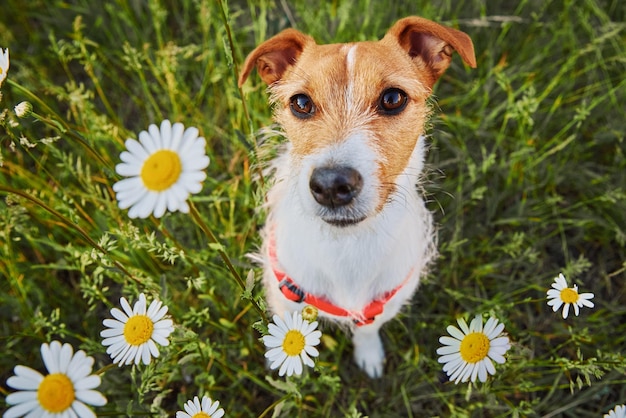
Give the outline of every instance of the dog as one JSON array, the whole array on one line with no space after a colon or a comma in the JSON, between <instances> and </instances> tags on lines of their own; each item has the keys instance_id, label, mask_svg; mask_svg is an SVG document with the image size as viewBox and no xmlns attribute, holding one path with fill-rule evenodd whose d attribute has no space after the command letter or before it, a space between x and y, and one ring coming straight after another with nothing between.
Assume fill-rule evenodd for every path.
<instances>
[{"instance_id":1,"label":"dog","mask_svg":"<svg viewBox=\"0 0 626 418\"><path fill-rule=\"evenodd\" d=\"M397 21L380 41L318 45L313 38L294 29L287 29L257 46L245 59L238 81L240 88L255 68L268 87L275 119L288 140L284 150L274 159L275 177L266 199L267 221L262 231L263 243L260 254L264 269L263 279L269 309L280 315L311 305L318 309L320 317L344 325L351 332L356 364L372 378L380 377L383 372L385 354L379 331L382 325L394 317L411 298L437 252L432 216L418 191L426 150L424 132L430 109L428 101L434 85L450 64L454 50L469 67L476 67L473 43L467 34L414 15Z\"/></svg>"}]
</instances>

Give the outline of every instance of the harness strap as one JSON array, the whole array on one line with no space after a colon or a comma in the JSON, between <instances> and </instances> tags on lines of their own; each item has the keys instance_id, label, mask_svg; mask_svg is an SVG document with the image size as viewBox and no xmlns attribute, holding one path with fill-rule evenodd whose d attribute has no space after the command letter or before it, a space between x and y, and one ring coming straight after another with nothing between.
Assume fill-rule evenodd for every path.
<instances>
[{"instance_id":1,"label":"harness strap","mask_svg":"<svg viewBox=\"0 0 626 418\"><path fill-rule=\"evenodd\" d=\"M350 311L336 305L324 298L313 295L303 290L284 272L278 268L278 263L273 235L270 237L269 254L273 272L279 283L279 287L284 296L288 299L297 303L305 303L314 306L319 310L332 315L342 317L350 317L356 326L360 326L371 324L384 310L384 306L408 281L412 275L413 268L408 274L404 281L397 287L383 294L383 296L372 301L360 312Z\"/></svg>"}]
</instances>

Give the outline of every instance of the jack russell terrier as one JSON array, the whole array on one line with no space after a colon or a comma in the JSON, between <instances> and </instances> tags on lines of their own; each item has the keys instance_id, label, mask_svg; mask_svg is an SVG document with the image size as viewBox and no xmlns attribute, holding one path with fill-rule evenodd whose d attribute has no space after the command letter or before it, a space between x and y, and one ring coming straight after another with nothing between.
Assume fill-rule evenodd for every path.
<instances>
[{"instance_id":1,"label":"jack russell terrier","mask_svg":"<svg viewBox=\"0 0 626 418\"><path fill-rule=\"evenodd\" d=\"M311 37L293 29L287 29L259 45L245 60L239 79L240 87L255 67L263 81L268 84L276 120L288 140L285 150L274 160L275 178L267 197L268 217L263 233L262 258L267 301L272 311L281 315L313 304L321 316L344 325L352 332L355 362L371 377L380 377L383 371L384 351L379 332L382 325L394 317L414 293L422 276L436 253L435 237L432 218L417 190L425 154L424 126L430 112L428 101L435 83L448 67L455 49L470 67L476 66L472 41L465 33L419 17L408 17L397 21L380 41L319 45Z\"/></svg>"}]
</instances>

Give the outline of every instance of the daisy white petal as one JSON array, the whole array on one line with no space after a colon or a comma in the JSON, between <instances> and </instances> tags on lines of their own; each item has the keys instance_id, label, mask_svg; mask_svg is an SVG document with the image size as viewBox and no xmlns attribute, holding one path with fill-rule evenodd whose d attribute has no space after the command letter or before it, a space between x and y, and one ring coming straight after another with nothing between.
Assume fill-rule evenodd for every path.
<instances>
[{"instance_id":1,"label":"daisy white petal","mask_svg":"<svg viewBox=\"0 0 626 418\"><path fill-rule=\"evenodd\" d=\"M149 305L147 309L146 314L153 316L161 307L163 305L161 301L157 300L153 300Z\"/></svg>"},{"instance_id":2,"label":"daisy white petal","mask_svg":"<svg viewBox=\"0 0 626 418\"><path fill-rule=\"evenodd\" d=\"M262 338L265 345L265 346L269 348L278 347L282 345L283 338L276 337L272 335L267 335Z\"/></svg>"},{"instance_id":3,"label":"daisy white petal","mask_svg":"<svg viewBox=\"0 0 626 418\"><path fill-rule=\"evenodd\" d=\"M477 372L478 371L477 375L480 382L486 382L487 378L487 371L488 367L487 364L491 364L489 358L486 358L483 362L479 363L478 364Z\"/></svg>"},{"instance_id":4,"label":"daisy white petal","mask_svg":"<svg viewBox=\"0 0 626 418\"><path fill-rule=\"evenodd\" d=\"M10 63L9 56L9 52L8 48L5 48L4 51L0 48L0 86L1 86L7 75L9 69Z\"/></svg>"},{"instance_id":5,"label":"daisy white petal","mask_svg":"<svg viewBox=\"0 0 626 418\"><path fill-rule=\"evenodd\" d=\"M158 194L156 197L156 201L153 209L152 212L155 217L158 218L162 217L165 213L167 208L167 204L166 197L164 194Z\"/></svg>"},{"instance_id":6,"label":"daisy white petal","mask_svg":"<svg viewBox=\"0 0 626 418\"><path fill-rule=\"evenodd\" d=\"M185 214L189 213L190 209L190 208L187 202L185 201L180 201L178 202L179 204L177 210L182 213L186 213Z\"/></svg>"},{"instance_id":7,"label":"daisy white petal","mask_svg":"<svg viewBox=\"0 0 626 418\"><path fill-rule=\"evenodd\" d=\"M195 194L201 191L202 187L202 182L206 179L206 174L201 171L195 171L181 174L181 184L178 186L187 193L191 194Z\"/></svg>"},{"instance_id":8,"label":"daisy white petal","mask_svg":"<svg viewBox=\"0 0 626 418\"><path fill-rule=\"evenodd\" d=\"M123 334L123 328L108 328L101 331L100 336L107 338L113 337L120 336ZM120 324L124 325L118 321L108 320L106 320L102 322L106 326L116 326Z\"/></svg>"},{"instance_id":9,"label":"daisy white petal","mask_svg":"<svg viewBox=\"0 0 626 418\"><path fill-rule=\"evenodd\" d=\"M129 178L123 179L117 182L112 186L113 190L117 193L117 197L120 201L120 197L119 195L124 193L128 194L132 193L133 194L143 191L143 185L140 178L136 177Z\"/></svg>"},{"instance_id":10,"label":"daisy white petal","mask_svg":"<svg viewBox=\"0 0 626 418\"><path fill-rule=\"evenodd\" d=\"M140 175L141 162L128 161L128 159L123 152L119 158L126 162L115 165L115 170L119 175L127 177L135 177Z\"/></svg>"},{"instance_id":11,"label":"daisy white petal","mask_svg":"<svg viewBox=\"0 0 626 418\"><path fill-rule=\"evenodd\" d=\"M457 320L457 322L460 328L461 333L462 332L464 336L470 333L470 330L464 318L460 317Z\"/></svg>"},{"instance_id":12,"label":"daisy white petal","mask_svg":"<svg viewBox=\"0 0 626 418\"><path fill-rule=\"evenodd\" d=\"M181 143L177 152L181 155L185 154L189 148L193 147L194 143L200 138L198 137L199 133L198 129L194 127L190 127L183 132L183 137ZM204 140L204 138L201 139Z\"/></svg>"},{"instance_id":13,"label":"daisy white petal","mask_svg":"<svg viewBox=\"0 0 626 418\"><path fill-rule=\"evenodd\" d=\"M304 352L301 354L304 355L305 353L312 357L317 357L319 356L319 352L316 348L311 345L305 345ZM313 367L313 364L311 364L311 367Z\"/></svg>"},{"instance_id":14,"label":"daisy white petal","mask_svg":"<svg viewBox=\"0 0 626 418\"><path fill-rule=\"evenodd\" d=\"M305 349L301 354L300 356L302 360L302 363L308 366L309 367L314 367L314 362L311 358L307 353Z\"/></svg>"},{"instance_id":15,"label":"daisy white petal","mask_svg":"<svg viewBox=\"0 0 626 418\"><path fill-rule=\"evenodd\" d=\"M100 376L96 375L89 375L84 377L77 381L75 388L78 391L88 391L92 389L96 388L101 385L101 380Z\"/></svg>"},{"instance_id":16,"label":"daisy white petal","mask_svg":"<svg viewBox=\"0 0 626 418\"><path fill-rule=\"evenodd\" d=\"M165 119L167 120L163 120L160 126L160 130L155 128L155 132L152 134L154 139L154 137L159 136L160 138L160 147L166 149L170 149L171 147L172 126L169 120Z\"/></svg>"},{"instance_id":17,"label":"daisy white petal","mask_svg":"<svg viewBox=\"0 0 626 418\"><path fill-rule=\"evenodd\" d=\"M444 364L443 368L444 372L453 371L460 367L465 365L463 359L458 355L452 355L446 358L445 356L438 359L438 362Z\"/></svg>"},{"instance_id":18,"label":"daisy white petal","mask_svg":"<svg viewBox=\"0 0 626 418\"><path fill-rule=\"evenodd\" d=\"M121 297L120 300L120 304L125 314L129 317L133 315L134 314L133 309L128 301L125 297ZM119 320L123 321L123 318Z\"/></svg>"},{"instance_id":19,"label":"daisy white petal","mask_svg":"<svg viewBox=\"0 0 626 418\"><path fill-rule=\"evenodd\" d=\"M148 192L137 189L138 190L131 190L117 193L118 205L119 209L125 209L132 208L136 211L135 207L138 203L143 201Z\"/></svg>"},{"instance_id":20,"label":"daisy white petal","mask_svg":"<svg viewBox=\"0 0 626 418\"><path fill-rule=\"evenodd\" d=\"M191 194L180 185L175 186L177 187L172 187L167 195L167 203L168 211L173 212L177 210L185 213L182 208L188 207L186 201Z\"/></svg>"},{"instance_id":21,"label":"daisy white petal","mask_svg":"<svg viewBox=\"0 0 626 418\"><path fill-rule=\"evenodd\" d=\"M172 130L170 146L169 148L173 151L178 151L179 146L180 146L183 136L184 130L184 125L181 123L177 122L172 126Z\"/></svg>"},{"instance_id":22,"label":"daisy white petal","mask_svg":"<svg viewBox=\"0 0 626 418\"><path fill-rule=\"evenodd\" d=\"M462 331L455 327L451 325L449 325L446 329L449 334L453 337L459 340L463 339L464 335L465 335Z\"/></svg>"},{"instance_id":23,"label":"daisy white petal","mask_svg":"<svg viewBox=\"0 0 626 418\"><path fill-rule=\"evenodd\" d=\"M510 347L509 338L502 334L505 326L495 318L489 318L484 326L482 316L478 315L473 318L468 327L464 319L457 319L460 329L453 326L447 326L447 332L454 337L443 336L438 340L444 345L436 350L439 355L438 362L443 364L443 369L452 381L456 383L470 381L474 382L478 380L484 383L489 375L495 375L495 368L492 362L504 363L504 355Z\"/></svg>"},{"instance_id":24,"label":"daisy white petal","mask_svg":"<svg viewBox=\"0 0 626 418\"><path fill-rule=\"evenodd\" d=\"M626 405L618 405L612 410L603 416L603 418L626 418Z\"/></svg>"},{"instance_id":25,"label":"daisy white petal","mask_svg":"<svg viewBox=\"0 0 626 418\"><path fill-rule=\"evenodd\" d=\"M72 416L76 416L82 418L96 418L96 414L83 403L79 401L74 401L72 404L72 409L67 412ZM74 413L74 415L71 414Z\"/></svg>"},{"instance_id":26,"label":"daisy white petal","mask_svg":"<svg viewBox=\"0 0 626 418\"><path fill-rule=\"evenodd\" d=\"M153 138L148 131L141 131L138 136L139 142L144 148L148 154L152 154L158 150L158 146L157 139ZM150 125L148 129L149 130L156 125Z\"/></svg>"},{"instance_id":27,"label":"daisy white petal","mask_svg":"<svg viewBox=\"0 0 626 418\"><path fill-rule=\"evenodd\" d=\"M134 139L126 139L125 145L129 153L138 161L142 162L146 160L150 155L140 142Z\"/></svg>"},{"instance_id":28,"label":"daisy white petal","mask_svg":"<svg viewBox=\"0 0 626 418\"><path fill-rule=\"evenodd\" d=\"M43 375L35 370L25 366L18 365L14 369L15 376L11 376L7 381L7 385L15 389L22 390L35 390L43 379Z\"/></svg>"},{"instance_id":29,"label":"daisy white petal","mask_svg":"<svg viewBox=\"0 0 626 418\"><path fill-rule=\"evenodd\" d=\"M460 343L460 339L461 341L464 337L464 336L459 339L452 338L447 336L443 336L439 338L439 342L445 345L454 345Z\"/></svg>"},{"instance_id":30,"label":"daisy white petal","mask_svg":"<svg viewBox=\"0 0 626 418\"><path fill-rule=\"evenodd\" d=\"M209 158L204 155L200 155L202 156L198 156L190 158L188 162L185 163L185 168L189 170L202 170L208 167L209 163ZM200 173L205 174L204 172L200 172ZM204 180L203 178L200 180Z\"/></svg>"},{"instance_id":31,"label":"daisy white petal","mask_svg":"<svg viewBox=\"0 0 626 418\"><path fill-rule=\"evenodd\" d=\"M196 139L192 141L186 140L184 144L186 146L180 147L179 151L181 155L189 157L193 157L197 158L203 154L201 151L205 149L206 145L206 140L202 137L197 137L196 135Z\"/></svg>"},{"instance_id":32,"label":"daisy white petal","mask_svg":"<svg viewBox=\"0 0 626 418\"><path fill-rule=\"evenodd\" d=\"M16 392L10 393L6 398L7 404L14 405L35 401L37 400L37 389L39 385L38 383L33 389L29 390L24 390Z\"/></svg>"},{"instance_id":33,"label":"daisy white petal","mask_svg":"<svg viewBox=\"0 0 626 418\"><path fill-rule=\"evenodd\" d=\"M83 350L78 350L69 363L66 374L71 378L76 381L80 381L90 374L94 363L93 357L88 357Z\"/></svg>"},{"instance_id":34,"label":"daisy white petal","mask_svg":"<svg viewBox=\"0 0 626 418\"><path fill-rule=\"evenodd\" d=\"M42 416L44 412L39 403L38 400L34 400L26 401L22 403L17 403L6 411L3 415L3 418L15 418L22 417L28 414L32 411L37 411L36 416ZM6 399L8 404L11 395L10 394Z\"/></svg>"},{"instance_id":35,"label":"daisy white petal","mask_svg":"<svg viewBox=\"0 0 626 418\"><path fill-rule=\"evenodd\" d=\"M118 363L120 367L121 365L125 364L129 365L133 363L135 358L138 351L138 346L134 345L126 345L122 351L120 351L118 355L113 359L113 364Z\"/></svg>"},{"instance_id":36,"label":"daisy white petal","mask_svg":"<svg viewBox=\"0 0 626 418\"><path fill-rule=\"evenodd\" d=\"M152 340L156 343L162 346L168 346L169 344L169 340L167 339L173 328L167 328L163 330L165 332L154 332L152 336Z\"/></svg>"},{"instance_id":37,"label":"daisy white petal","mask_svg":"<svg viewBox=\"0 0 626 418\"><path fill-rule=\"evenodd\" d=\"M16 374L7 380L7 385L19 390L6 396L6 402L10 405L14 405L5 412L4 417L34 416L67 417L96 417L88 405L99 406L106 405L107 399L94 389L100 384L100 376L91 375L94 359L80 350L75 353L71 345L53 341L49 344L42 344L40 351L49 374L45 376L36 371L25 366L16 366L14 370Z\"/></svg>"},{"instance_id":38,"label":"daisy white petal","mask_svg":"<svg viewBox=\"0 0 626 418\"><path fill-rule=\"evenodd\" d=\"M470 331L477 332L482 332L483 325L481 316L477 315L472 320L470 324Z\"/></svg>"},{"instance_id":39,"label":"daisy white petal","mask_svg":"<svg viewBox=\"0 0 626 418\"><path fill-rule=\"evenodd\" d=\"M448 355L453 353L457 353L459 351L459 347L449 345L451 346L445 346L441 347L436 350L436 353L442 355Z\"/></svg>"},{"instance_id":40,"label":"daisy white petal","mask_svg":"<svg viewBox=\"0 0 626 418\"><path fill-rule=\"evenodd\" d=\"M58 341L53 341L50 345L43 343L40 350L44 364L49 373L58 373L58 351L60 351L60 344Z\"/></svg>"},{"instance_id":41,"label":"daisy white petal","mask_svg":"<svg viewBox=\"0 0 626 418\"><path fill-rule=\"evenodd\" d=\"M498 326L502 325L502 329L504 324L498 324L498 322L495 318L491 317L490 317L485 324L483 330L484 334L490 337L493 332L497 335L502 331L498 332L495 332Z\"/></svg>"},{"instance_id":42,"label":"daisy white petal","mask_svg":"<svg viewBox=\"0 0 626 418\"><path fill-rule=\"evenodd\" d=\"M158 193L153 192L148 190L141 200L132 206L129 210L128 215L131 219L136 218L147 218L154 210L157 201Z\"/></svg>"},{"instance_id":43,"label":"daisy white petal","mask_svg":"<svg viewBox=\"0 0 626 418\"><path fill-rule=\"evenodd\" d=\"M157 358L160 354L158 350L158 348L156 344L153 340L148 340L148 343L147 341L149 351L153 357Z\"/></svg>"},{"instance_id":44,"label":"daisy white petal","mask_svg":"<svg viewBox=\"0 0 626 418\"><path fill-rule=\"evenodd\" d=\"M565 319L568 317L569 311L571 304L567 303L566 303L563 309L562 315L564 320Z\"/></svg>"}]
</instances>

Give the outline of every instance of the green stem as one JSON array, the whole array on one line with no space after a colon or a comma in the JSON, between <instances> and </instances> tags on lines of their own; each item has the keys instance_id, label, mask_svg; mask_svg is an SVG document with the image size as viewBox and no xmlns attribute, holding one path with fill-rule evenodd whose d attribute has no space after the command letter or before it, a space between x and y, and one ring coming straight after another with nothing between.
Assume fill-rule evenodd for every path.
<instances>
[{"instance_id":1,"label":"green stem","mask_svg":"<svg viewBox=\"0 0 626 418\"><path fill-rule=\"evenodd\" d=\"M262 418L266 416L273 410L281 403L287 400L292 395L288 394L278 399L266 408L258 417L258 418Z\"/></svg>"},{"instance_id":2,"label":"green stem","mask_svg":"<svg viewBox=\"0 0 626 418\"><path fill-rule=\"evenodd\" d=\"M230 53L231 62L232 62L235 79L242 104L242 108L244 113L244 117L247 123L249 133L251 137L254 131L253 122L249 112L242 87L238 85L239 70L235 54L235 46L226 11L224 7L224 1L218 0L219 6L220 6L221 16L223 21L227 36ZM258 168L257 172L261 186L265 184L264 176L260 167L257 163ZM259 156L257 140L251 140L256 155Z\"/></svg>"},{"instance_id":3,"label":"green stem","mask_svg":"<svg viewBox=\"0 0 626 418\"><path fill-rule=\"evenodd\" d=\"M8 83L22 93L31 101L38 104L46 113L56 116L56 118L43 116L33 111L31 115L36 119L51 127L62 134L70 136L82 145L86 150L106 167L110 169L110 163L103 159L102 155L90 146L81 135L66 122L56 114L54 110L49 106L38 96L26 88L16 83L10 79L7 79Z\"/></svg>"},{"instance_id":4,"label":"green stem","mask_svg":"<svg viewBox=\"0 0 626 418\"><path fill-rule=\"evenodd\" d=\"M229 257L223 249L221 244L217 238L203 220L192 201L189 201L190 213L195 222L202 230L212 244L216 244L216 248L218 253L242 291L246 291L246 286L244 281L233 265ZM250 301L255 309L264 320L267 320L263 310L251 297Z\"/></svg>"},{"instance_id":5,"label":"green stem","mask_svg":"<svg viewBox=\"0 0 626 418\"><path fill-rule=\"evenodd\" d=\"M61 220L63 224L67 227L75 230L94 248L106 255L109 255L107 251L89 236L89 234L81 227L51 207L41 200L23 191L6 186L0 185L0 192L15 194L24 198L30 201L48 212ZM136 278L129 272L116 260L112 260L113 264L131 279L139 283L140 283L140 280Z\"/></svg>"},{"instance_id":6,"label":"green stem","mask_svg":"<svg viewBox=\"0 0 626 418\"><path fill-rule=\"evenodd\" d=\"M101 368L93 373L93 374L98 375L100 375L112 368L116 366L116 364L115 363L111 363Z\"/></svg>"}]
</instances>

